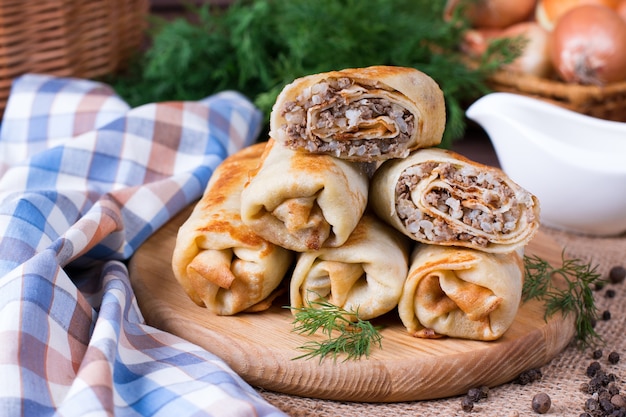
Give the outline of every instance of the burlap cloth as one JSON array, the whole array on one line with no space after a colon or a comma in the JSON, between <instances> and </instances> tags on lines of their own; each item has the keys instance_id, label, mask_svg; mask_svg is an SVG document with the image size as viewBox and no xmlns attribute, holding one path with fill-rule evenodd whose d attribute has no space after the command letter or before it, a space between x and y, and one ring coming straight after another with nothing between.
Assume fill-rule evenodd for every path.
<instances>
[{"instance_id":1,"label":"burlap cloth","mask_svg":"<svg viewBox=\"0 0 626 417\"><path fill-rule=\"evenodd\" d=\"M339 416L343 417L356 416L362 417L369 416L468 416L472 415L505 417L512 416L537 416L531 405L533 396L541 391L551 396L552 406L547 416L579 416L584 410L584 405L589 395L580 389L581 384L590 380L586 375L586 369L593 360L591 356L593 349L581 350L569 345L563 352L541 368L543 376L540 380L527 385L511 383L491 388L488 398L476 403L472 412L464 412L461 407L462 396L437 400L396 403L350 403L298 397L258 389L264 398L291 416L295 417L314 416ZM605 341L605 345L601 347L604 353L599 361L607 372L612 372L619 378L618 385L622 393L626 393L626 302L626 284L614 284L594 293L599 311L610 310L611 319L598 321L595 329ZM565 250L567 257L583 260L597 266L597 273L607 276L612 267L618 265L626 266L626 235L610 238L581 236L543 227L544 231L554 238ZM617 351L623 357L616 365L608 364L607 357L610 351ZM609 287L617 291L614 298L605 297L605 292Z\"/></svg>"}]
</instances>

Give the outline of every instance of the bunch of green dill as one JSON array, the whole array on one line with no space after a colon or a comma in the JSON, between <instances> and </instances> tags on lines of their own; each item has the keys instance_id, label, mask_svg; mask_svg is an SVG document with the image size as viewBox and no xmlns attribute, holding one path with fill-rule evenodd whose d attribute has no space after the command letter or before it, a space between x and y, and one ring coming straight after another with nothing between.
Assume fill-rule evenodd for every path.
<instances>
[{"instance_id":1,"label":"bunch of green dill","mask_svg":"<svg viewBox=\"0 0 626 417\"><path fill-rule=\"evenodd\" d=\"M150 46L137 60L130 71L109 81L120 95L132 105L169 100L196 100L226 89L235 89L250 98L265 114L267 119L277 95L286 84L301 76L333 70L378 65L392 65L414 67L431 76L443 89L447 110L447 125L442 146L446 147L465 132L463 105L489 91L485 80L491 73L517 56L521 51L506 40L495 45L478 61L469 66L466 57L458 50L461 39L468 27L462 16L462 7L450 22L443 19L444 1L416 0L241 0L226 8L203 6L189 8L195 17L192 21L181 18L172 21L154 20L150 34Z\"/></svg>"}]
</instances>

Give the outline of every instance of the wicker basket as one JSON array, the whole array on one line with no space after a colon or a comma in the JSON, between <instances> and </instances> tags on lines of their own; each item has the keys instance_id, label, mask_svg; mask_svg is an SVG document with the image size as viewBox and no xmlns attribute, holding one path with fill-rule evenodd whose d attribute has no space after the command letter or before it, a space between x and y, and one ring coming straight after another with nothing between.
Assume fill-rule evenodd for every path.
<instances>
[{"instance_id":1,"label":"wicker basket","mask_svg":"<svg viewBox=\"0 0 626 417\"><path fill-rule=\"evenodd\" d=\"M60 76L68 76L84 78L94 78L113 73L123 68L131 56L142 44L146 26L146 18L149 8L149 0L0 0L0 116L4 111L13 79L25 73L42 73Z\"/></svg>"},{"instance_id":2,"label":"wicker basket","mask_svg":"<svg viewBox=\"0 0 626 417\"><path fill-rule=\"evenodd\" d=\"M496 91L511 92L542 99L580 113L608 120L626 122L626 81L607 85L602 87L572 84L561 82L556 80L541 78L535 76L506 72L502 71L492 76L489 82L491 88Z\"/></svg>"}]
</instances>

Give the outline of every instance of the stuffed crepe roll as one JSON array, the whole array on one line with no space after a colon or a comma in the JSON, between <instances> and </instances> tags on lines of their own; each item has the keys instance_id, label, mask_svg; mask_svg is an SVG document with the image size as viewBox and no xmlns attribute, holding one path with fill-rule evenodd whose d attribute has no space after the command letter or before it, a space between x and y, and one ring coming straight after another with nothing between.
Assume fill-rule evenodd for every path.
<instances>
[{"instance_id":1,"label":"stuffed crepe roll","mask_svg":"<svg viewBox=\"0 0 626 417\"><path fill-rule=\"evenodd\" d=\"M502 170L471 161L454 152L436 148L416 150L407 159L386 161L373 175L370 191L370 204L378 216L414 240L420 242L430 244L463 246L494 253L510 252L527 244L537 232L539 225L539 203L536 197L513 181Z\"/></svg>"},{"instance_id":2,"label":"stuffed crepe roll","mask_svg":"<svg viewBox=\"0 0 626 417\"><path fill-rule=\"evenodd\" d=\"M266 148L259 168L250 173L250 178L241 195L241 215L243 222L258 234L269 241L288 249L299 252L343 245L355 228L367 205L369 180L366 170L359 164L348 162L325 155L315 155L292 151L270 139Z\"/></svg>"},{"instance_id":3,"label":"stuffed crepe roll","mask_svg":"<svg viewBox=\"0 0 626 417\"><path fill-rule=\"evenodd\" d=\"M248 177L248 171L256 167L266 144L262 143L245 148L224 160L214 172L202 197L194 208L190 216L180 228L177 235L172 262L175 277L195 303L218 315L231 315L244 311L259 311L269 308L273 295L293 261L293 253L263 239L242 223L240 215L240 194Z\"/></svg>"},{"instance_id":4,"label":"stuffed crepe roll","mask_svg":"<svg viewBox=\"0 0 626 417\"><path fill-rule=\"evenodd\" d=\"M398 310L402 322L409 333L417 337L428 338L446 336L476 340L495 340L502 336L515 320L521 299L524 269L521 255L516 251L504 254L492 254L465 248L418 244L413 252L409 263L410 267L399 303Z\"/></svg>"},{"instance_id":5,"label":"stuffed crepe roll","mask_svg":"<svg viewBox=\"0 0 626 417\"><path fill-rule=\"evenodd\" d=\"M295 309L310 305L315 306L312 302L324 300L348 311L358 312L360 318L366 320L377 317L388 312L397 306L408 269L409 240L392 228L382 222L374 216L365 214L346 243L339 248L327 248L297 254L296 264L290 282L290 293L291 307Z\"/></svg>"},{"instance_id":6,"label":"stuffed crepe roll","mask_svg":"<svg viewBox=\"0 0 626 417\"><path fill-rule=\"evenodd\" d=\"M290 149L332 155L339 158L364 162L380 161L391 158L405 157L411 150L439 144L442 139L446 119L443 93L435 81L427 75L413 68L390 66L375 66L364 68L355 68L310 75L295 80L284 88L277 98L270 117L270 136Z\"/></svg>"}]
</instances>

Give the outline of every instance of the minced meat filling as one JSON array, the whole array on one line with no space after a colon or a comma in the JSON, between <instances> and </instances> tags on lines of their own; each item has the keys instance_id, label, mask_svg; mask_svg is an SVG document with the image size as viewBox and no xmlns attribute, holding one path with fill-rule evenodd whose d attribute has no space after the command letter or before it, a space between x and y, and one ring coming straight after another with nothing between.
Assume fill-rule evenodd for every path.
<instances>
[{"instance_id":1,"label":"minced meat filling","mask_svg":"<svg viewBox=\"0 0 626 417\"><path fill-rule=\"evenodd\" d=\"M293 101L286 103L282 113L287 122L286 130L288 137L286 145L293 149L305 149L311 152L333 154L339 156L376 156L380 155L399 156L404 150L403 144L407 143L410 138L414 128L414 118L412 114L402 107L384 98L364 98L348 103L340 93L344 89L367 91L368 87L359 85L348 78L330 78L312 86L304 91ZM341 140L341 137L334 138L330 135L320 137L313 135L307 138L307 110L312 107L323 103L331 106L319 113L314 129L340 128L342 132L354 132L359 130L359 124L365 120L371 120L381 116L387 116L393 120L399 128L399 134L393 138L377 138Z\"/></svg>"},{"instance_id":2,"label":"minced meat filling","mask_svg":"<svg viewBox=\"0 0 626 417\"><path fill-rule=\"evenodd\" d=\"M404 171L396 187L396 210L407 230L418 238L434 242L459 241L469 241L481 247L486 247L489 242L487 238L464 233L456 229L453 224L449 224L440 218L436 218L418 211L411 199L411 191L418 182L436 173L442 180L451 185L452 193L446 188L433 189L423 198L433 207L450 217L461 221L465 224L489 234L507 234L515 229L524 201L518 201L512 189L491 173L447 163L427 162ZM460 194L468 192L479 197L475 199L463 199L453 191L458 189ZM505 202L507 209L502 209Z\"/></svg>"}]
</instances>

